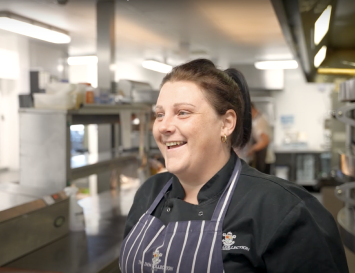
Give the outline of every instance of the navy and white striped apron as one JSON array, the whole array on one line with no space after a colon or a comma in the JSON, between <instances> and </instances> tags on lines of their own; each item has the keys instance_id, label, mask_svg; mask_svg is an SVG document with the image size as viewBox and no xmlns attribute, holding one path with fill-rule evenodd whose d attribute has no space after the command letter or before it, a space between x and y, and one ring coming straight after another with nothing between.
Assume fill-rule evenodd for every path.
<instances>
[{"instance_id":1,"label":"navy and white striped apron","mask_svg":"<svg viewBox=\"0 0 355 273\"><path fill-rule=\"evenodd\" d=\"M177 272L183 273L192 272L199 273L203 272L220 273L224 272L222 256L222 227L224 218L237 183L239 178L241 167L241 163L238 158L232 175L223 193L220 198L210 221L200 220L171 222L166 226L157 218L151 215L172 183L171 178L158 195L146 213L143 215L124 240L121 248L119 261L120 267L122 273L141 272Z\"/></svg>"}]
</instances>

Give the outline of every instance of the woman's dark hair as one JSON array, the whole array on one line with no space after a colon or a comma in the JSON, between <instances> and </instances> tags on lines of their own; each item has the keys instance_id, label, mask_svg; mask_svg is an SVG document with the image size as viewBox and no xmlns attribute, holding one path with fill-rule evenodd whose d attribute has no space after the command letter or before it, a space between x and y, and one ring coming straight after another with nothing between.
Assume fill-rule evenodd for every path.
<instances>
[{"instance_id":1,"label":"woman's dark hair","mask_svg":"<svg viewBox=\"0 0 355 273\"><path fill-rule=\"evenodd\" d=\"M164 77L161 86L163 86L166 82L187 81L197 84L204 92L209 102L219 115L223 115L230 109L234 110L237 116L237 124L231 136L231 146L242 148L249 140L251 132L251 114L249 90L245 79L241 72L235 69L231 68L224 71L217 69L215 65L210 60L204 59L197 59L181 65L174 67L172 71Z\"/></svg>"}]
</instances>

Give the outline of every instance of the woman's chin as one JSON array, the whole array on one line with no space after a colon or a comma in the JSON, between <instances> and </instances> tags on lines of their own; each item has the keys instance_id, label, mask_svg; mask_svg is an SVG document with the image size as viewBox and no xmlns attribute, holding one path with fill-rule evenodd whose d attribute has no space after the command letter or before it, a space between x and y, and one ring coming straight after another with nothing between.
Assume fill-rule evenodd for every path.
<instances>
[{"instance_id":1,"label":"woman's chin","mask_svg":"<svg viewBox=\"0 0 355 273\"><path fill-rule=\"evenodd\" d=\"M168 171L169 172L177 176L180 174L183 174L185 171L185 169L176 165L177 164L167 164L166 167L166 168ZM172 166L170 167L169 165L170 165Z\"/></svg>"}]
</instances>

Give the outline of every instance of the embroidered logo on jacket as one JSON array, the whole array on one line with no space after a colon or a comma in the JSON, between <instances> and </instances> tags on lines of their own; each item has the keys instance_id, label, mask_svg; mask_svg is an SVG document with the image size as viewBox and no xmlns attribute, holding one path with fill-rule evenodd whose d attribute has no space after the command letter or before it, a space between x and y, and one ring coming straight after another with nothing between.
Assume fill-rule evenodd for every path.
<instances>
[{"instance_id":1,"label":"embroidered logo on jacket","mask_svg":"<svg viewBox=\"0 0 355 273\"><path fill-rule=\"evenodd\" d=\"M233 246L234 242L235 243L234 239L236 238L236 235L233 235L232 232L227 232L229 233L223 233L224 239L222 240L223 246L222 245L222 250L233 250L242 249L248 251L250 250L250 248L245 246Z\"/></svg>"},{"instance_id":2,"label":"embroidered logo on jacket","mask_svg":"<svg viewBox=\"0 0 355 273\"><path fill-rule=\"evenodd\" d=\"M229 250L231 246L236 242L232 240L237 237L235 236L237 235L234 235L230 232L226 233L228 234L224 233L223 232L223 236L226 237L222 240L223 244L223 250Z\"/></svg>"}]
</instances>

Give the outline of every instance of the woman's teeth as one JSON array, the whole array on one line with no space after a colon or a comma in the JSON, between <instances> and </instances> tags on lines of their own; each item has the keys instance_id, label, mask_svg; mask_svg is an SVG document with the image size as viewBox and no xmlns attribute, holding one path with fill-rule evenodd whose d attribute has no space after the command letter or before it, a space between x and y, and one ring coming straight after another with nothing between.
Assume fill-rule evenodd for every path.
<instances>
[{"instance_id":1,"label":"woman's teeth","mask_svg":"<svg viewBox=\"0 0 355 273\"><path fill-rule=\"evenodd\" d=\"M167 142L166 145L168 148L176 146L180 146L181 145L186 144L186 142L180 141L178 142Z\"/></svg>"}]
</instances>

